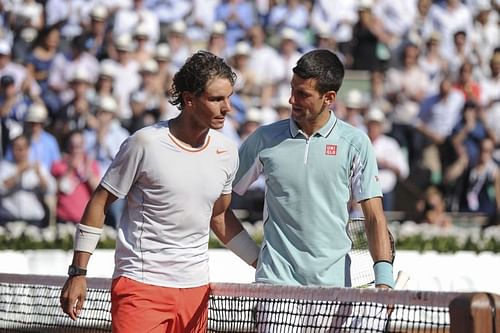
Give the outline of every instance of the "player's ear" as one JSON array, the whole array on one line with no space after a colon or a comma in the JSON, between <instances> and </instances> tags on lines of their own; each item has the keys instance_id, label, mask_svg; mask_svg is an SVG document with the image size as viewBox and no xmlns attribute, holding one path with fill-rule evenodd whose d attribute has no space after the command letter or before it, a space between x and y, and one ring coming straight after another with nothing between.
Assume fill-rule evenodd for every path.
<instances>
[{"instance_id":1,"label":"player's ear","mask_svg":"<svg viewBox=\"0 0 500 333\"><path fill-rule=\"evenodd\" d=\"M195 96L192 94L194 93L185 91L185 92L182 93L182 97L184 104L184 105L188 106L192 106L193 97Z\"/></svg>"},{"instance_id":2,"label":"player's ear","mask_svg":"<svg viewBox=\"0 0 500 333\"><path fill-rule=\"evenodd\" d=\"M336 92L332 90L331 91L327 91L324 95L324 103L329 106L330 106L335 102L336 98Z\"/></svg>"}]
</instances>

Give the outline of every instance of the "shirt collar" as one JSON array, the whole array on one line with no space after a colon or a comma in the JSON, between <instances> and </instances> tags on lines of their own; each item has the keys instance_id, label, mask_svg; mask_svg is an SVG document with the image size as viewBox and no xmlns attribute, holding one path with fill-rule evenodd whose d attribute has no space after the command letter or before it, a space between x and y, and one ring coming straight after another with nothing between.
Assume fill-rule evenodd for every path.
<instances>
[{"instance_id":1,"label":"shirt collar","mask_svg":"<svg viewBox=\"0 0 500 333\"><path fill-rule=\"evenodd\" d=\"M331 132L335 126L336 122L337 124L337 119L333 111L330 111L330 115L329 119L326 124L312 135L312 136L319 135L325 137L327 137ZM294 138L299 134L303 133L292 118L290 116L290 132L292 136Z\"/></svg>"}]
</instances>

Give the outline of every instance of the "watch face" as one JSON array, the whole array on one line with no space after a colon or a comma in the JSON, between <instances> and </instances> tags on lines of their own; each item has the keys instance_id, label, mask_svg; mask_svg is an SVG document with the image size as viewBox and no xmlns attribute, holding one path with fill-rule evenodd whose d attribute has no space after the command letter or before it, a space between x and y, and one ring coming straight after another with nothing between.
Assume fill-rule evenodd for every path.
<instances>
[{"instance_id":1,"label":"watch face","mask_svg":"<svg viewBox=\"0 0 500 333\"><path fill-rule=\"evenodd\" d=\"M71 265L68 269L68 275L71 276L82 275L86 275L86 270L81 268L79 268L75 266Z\"/></svg>"}]
</instances>

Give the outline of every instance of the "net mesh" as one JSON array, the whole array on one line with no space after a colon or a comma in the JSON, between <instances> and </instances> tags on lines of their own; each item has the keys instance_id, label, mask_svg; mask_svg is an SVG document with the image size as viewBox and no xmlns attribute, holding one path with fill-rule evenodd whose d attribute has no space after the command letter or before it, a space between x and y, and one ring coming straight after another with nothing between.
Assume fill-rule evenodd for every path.
<instances>
[{"instance_id":1,"label":"net mesh","mask_svg":"<svg viewBox=\"0 0 500 333\"><path fill-rule=\"evenodd\" d=\"M212 283L211 289L208 324L209 332L284 332L288 333L301 332L448 332L450 324L448 304L461 294L455 293L339 288L305 287L291 287L255 284ZM73 321L59 308L59 296L65 277L31 276L0 274L0 332L110 332L111 327L109 279L88 279L88 292L84 308L78 320Z\"/></svg>"}]
</instances>

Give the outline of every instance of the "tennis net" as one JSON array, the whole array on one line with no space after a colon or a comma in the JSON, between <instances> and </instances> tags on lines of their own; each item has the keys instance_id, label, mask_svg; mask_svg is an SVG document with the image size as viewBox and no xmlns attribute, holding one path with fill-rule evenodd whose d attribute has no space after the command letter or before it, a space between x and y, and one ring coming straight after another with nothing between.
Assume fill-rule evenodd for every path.
<instances>
[{"instance_id":1,"label":"tennis net","mask_svg":"<svg viewBox=\"0 0 500 333\"><path fill-rule=\"evenodd\" d=\"M462 294L451 292L434 292L339 288L278 286L257 284L212 283L209 304L209 315L208 322L209 332L392 332L450 332L450 302ZM0 274L0 332L109 332L111 324L109 288L111 284L111 279L88 278L88 294L82 313L76 321L72 321L59 307L59 296L65 277Z\"/></svg>"}]
</instances>

